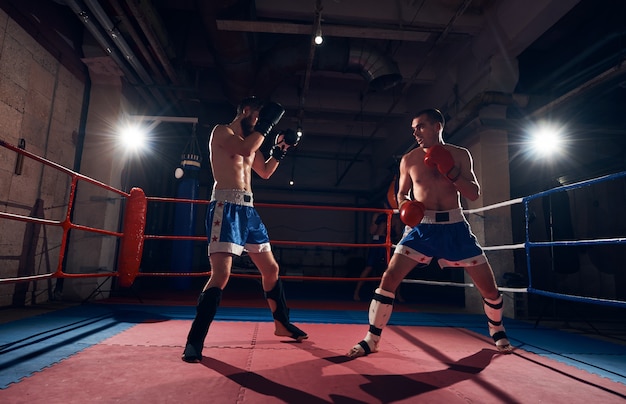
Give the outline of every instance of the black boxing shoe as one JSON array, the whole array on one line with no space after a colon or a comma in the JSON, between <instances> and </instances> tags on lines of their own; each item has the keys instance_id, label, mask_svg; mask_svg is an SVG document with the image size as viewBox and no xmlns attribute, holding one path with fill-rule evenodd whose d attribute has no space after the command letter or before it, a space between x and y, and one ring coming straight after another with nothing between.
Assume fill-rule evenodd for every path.
<instances>
[{"instance_id":1,"label":"black boxing shoe","mask_svg":"<svg viewBox=\"0 0 626 404\"><path fill-rule=\"evenodd\" d=\"M202 359L202 354L192 345L193 344L187 343L184 351L181 357L182 360L188 363L200 363Z\"/></svg>"}]
</instances>

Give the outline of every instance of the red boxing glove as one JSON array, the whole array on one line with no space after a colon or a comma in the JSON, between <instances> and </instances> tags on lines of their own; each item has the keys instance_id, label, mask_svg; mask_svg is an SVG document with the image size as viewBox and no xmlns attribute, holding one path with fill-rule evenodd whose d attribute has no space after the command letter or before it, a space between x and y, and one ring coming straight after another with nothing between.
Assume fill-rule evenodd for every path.
<instances>
[{"instance_id":1,"label":"red boxing glove","mask_svg":"<svg viewBox=\"0 0 626 404\"><path fill-rule=\"evenodd\" d=\"M400 218L403 223L408 226L413 227L417 226L422 220L424 215L425 207L422 202L416 201L407 201L402 204L399 209L400 214Z\"/></svg>"},{"instance_id":2,"label":"red boxing glove","mask_svg":"<svg viewBox=\"0 0 626 404\"><path fill-rule=\"evenodd\" d=\"M438 171L449 179L454 181L448 176L453 169L455 165L455 163L451 153L445 148L441 144L437 144L429 148L424 158L424 162L426 166L433 167L437 167Z\"/></svg>"}]
</instances>

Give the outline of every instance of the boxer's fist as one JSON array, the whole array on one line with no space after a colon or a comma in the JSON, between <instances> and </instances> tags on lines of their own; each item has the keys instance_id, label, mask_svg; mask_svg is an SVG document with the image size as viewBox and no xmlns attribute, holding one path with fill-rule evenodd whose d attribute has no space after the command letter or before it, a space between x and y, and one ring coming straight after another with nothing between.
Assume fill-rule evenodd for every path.
<instances>
[{"instance_id":1,"label":"boxer's fist","mask_svg":"<svg viewBox=\"0 0 626 404\"><path fill-rule=\"evenodd\" d=\"M280 132L278 136L282 136L285 143L290 146L293 147L297 146L300 140L301 140L302 134L297 132L292 129L287 129L281 132Z\"/></svg>"},{"instance_id":2,"label":"boxer's fist","mask_svg":"<svg viewBox=\"0 0 626 404\"><path fill-rule=\"evenodd\" d=\"M276 136L274 140L274 145L279 145L284 148L287 147L293 147L297 146L302 137L302 134L297 132L292 129L286 129L279 132Z\"/></svg>"},{"instance_id":3,"label":"boxer's fist","mask_svg":"<svg viewBox=\"0 0 626 404\"><path fill-rule=\"evenodd\" d=\"M448 176L453 169L455 164L454 160L451 153L444 147L439 144L437 144L429 148L424 158L424 162L426 166L432 167L436 167L440 173L449 178Z\"/></svg>"},{"instance_id":4,"label":"boxer's fist","mask_svg":"<svg viewBox=\"0 0 626 404\"><path fill-rule=\"evenodd\" d=\"M406 201L400 206L399 210L400 214L400 218L403 223L408 226L413 227L417 226L421 221L424 215L425 207L421 202L417 201Z\"/></svg>"},{"instance_id":5,"label":"boxer's fist","mask_svg":"<svg viewBox=\"0 0 626 404\"><path fill-rule=\"evenodd\" d=\"M270 157L272 157L278 161L282 160L286 154L286 150L280 146L278 145L274 145L270 150Z\"/></svg>"},{"instance_id":6,"label":"boxer's fist","mask_svg":"<svg viewBox=\"0 0 626 404\"><path fill-rule=\"evenodd\" d=\"M259 113L257 122L254 128L254 130L260 133L264 136L267 136L271 131L274 126L279 122L283 115L285 111L283 107L279 104L275 102L269 102L263 106Z\"/></svg>"},{"instance_id":7,"label":"boxer's fist","mask_svg":"<svg viewBox=\"0 0 626 404\"><path fill-rule=\"evenodd\" d=\"M270 156L275 158L276 160L281 161L286 154L288 148L294 146L293 142L297 143L298 139L296 133L292 129L288 129L277 134L274 139L274 144L270 151Z\"/></svg>"}]
</instances>

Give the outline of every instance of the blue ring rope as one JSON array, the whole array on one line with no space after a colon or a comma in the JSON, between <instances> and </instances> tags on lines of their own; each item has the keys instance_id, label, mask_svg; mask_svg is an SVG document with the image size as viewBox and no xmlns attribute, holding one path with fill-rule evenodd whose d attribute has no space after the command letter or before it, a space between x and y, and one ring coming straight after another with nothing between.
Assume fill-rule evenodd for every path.
<instances>
[{"instance_id":1,"label":"blue ring rope","mask_svg":"<svg viewBox=\"0 0 626 404\"><path fill-rule=\"evenodd\" d=\"M588 186L601 182L626 177L626 171L625 171L571 184L557 187L523 198L525 221L525 247L528 277L528 293L533 293L539 295L573 301L586 303L601 304L619 307L626 308L626 302L608 299L584 297L550 292L533 288L532 283L530 253L531 247L561 246L584 245L609 244L621 244L626 243L626 238L621 237L592 240L568 241L534 242L530 241L529 221L530 216L529 209L529 201L558 192L563 192Z\"/></svg>"},{"instance_id":2,"label":"blue ring rope","mask_svg":"<svg viewBox=\"0 0 626 404\"><path fill-rule=\"evenodd\" d=\"M525 231L525 242L523 243L526 255L528 278L528 284L527 288L501 288L501 290L506 289L513 292L526 292L544 296L579 302L608 305L617 307L626 308L626 302L612 299L595 298L556 293L534 288L532 284L530 249L534 247L562 246L585 245L614 244L622 244L626 243L626 237L609 238L590 240L535 242L530 241L530 228L529 230L530 217L529 202L535 199L558 192L563 192L589 186L601 182L626 177L626 171L618 173L612 174L572 184L557 187L522 198L518 200L509 201L473 210L465 210L466 213L474 213L474 211L481 211L495 207L511 205L515 203L524 203ZM434 281L404 280L404 282L433 284L444 285L451 285L451 283ZM459 286L472 287L475 285L462 283L454 284L453 282L452 286Z\"/></svg>"}]
</instances>

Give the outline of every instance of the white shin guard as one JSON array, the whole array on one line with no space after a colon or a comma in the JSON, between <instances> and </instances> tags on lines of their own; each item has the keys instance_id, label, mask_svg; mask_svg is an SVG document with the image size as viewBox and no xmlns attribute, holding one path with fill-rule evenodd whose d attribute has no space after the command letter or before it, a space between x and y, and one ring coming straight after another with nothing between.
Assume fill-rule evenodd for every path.
<instances>
[{"instance_id":1,"label":"white shin guard","mask_svg":"<svg viewBox=\"0 0 626 404\"><path fill-rule=\"evenodd\" d=\"M484 306L484 310L488 320L489 332L495 343L498 350L508 352L512 349L504 328L502 320L503 316L503 298L500 294L497 299L487 299L483 298Z\"/></svg>"},{"instance_id":2,"label":"white shin guard","mask_svg":"<svg viewBox=\"0 0 626 404\"><path fill-rule=\"evenodd\" d=\"M364 339L368 344L371 351L376 352L382 331L388 322L393 309L393 302L395 297L394 293L378 288L374 291L374 295L369 308L369 331Z\"/></svg>"},{"instance_id":3,"label":"white shin guard","mask_svg":"<svg viewBox=\"0 0 626 404\"><path fill-rule=\"evenodd\" d=\"M491 326L497 327L502 325L503 299L502 295L499 295L497 299L494 300L490 299L483 299L484 305L484 310L489 322L491 329Z\"/></svg>"}]
</instances>

